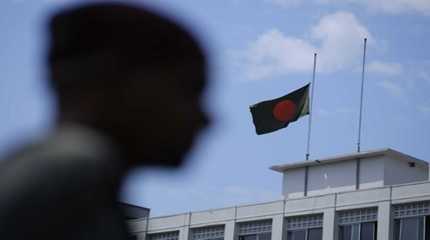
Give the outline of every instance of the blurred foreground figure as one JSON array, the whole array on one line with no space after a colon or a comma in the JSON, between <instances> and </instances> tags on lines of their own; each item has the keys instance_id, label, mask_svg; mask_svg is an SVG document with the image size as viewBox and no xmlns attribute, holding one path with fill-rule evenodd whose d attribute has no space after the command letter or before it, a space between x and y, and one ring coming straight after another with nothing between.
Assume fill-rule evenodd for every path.
<instances>
[{"instance_id":1,"label":"blurred foreground figure","mask_svg":"<svg viewBox=\"0 0 430 240\"><path fill-rule=\"evenodd\" d=\"M138 166L154 165L176 167L182 164L184 155L190 148L196 135L208 122L201 108L201 96L206 80L206 62L204 53L190 33L175 23L145 9L118 4L99 3L76 8L61 12L53 17L50 23L51 41L48 59L52 87L58 98L59 113L57 127L46 138L27 146L4 162L0 174L0 240L25 239L93 239L127 239L127 231L123 215L117 204L119 188L128 170Z\"/></svg>"}]
</instances>

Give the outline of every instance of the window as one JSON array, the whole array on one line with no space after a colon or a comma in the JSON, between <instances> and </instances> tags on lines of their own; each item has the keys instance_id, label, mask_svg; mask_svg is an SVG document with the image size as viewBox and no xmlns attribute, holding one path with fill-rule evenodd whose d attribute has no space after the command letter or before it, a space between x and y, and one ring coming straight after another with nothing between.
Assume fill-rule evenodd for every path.
<instances>
[{"instance_id":1,"label":"window","mask_svg":"<svg viewBox=\"0 0 430 240\"><path fill-rule=\"evenodd\" d=\"M394 218L397 218L396 219L409 217L422 216L430 215L430 201L425 201L427 202L418 202L410 203L395 205L393 206Z\"/></svg>"},{"instance_id":2,"label":"window","mask_svg":"<svg viewBox=\"0 0 430 240\"><path fill-rule=\"evenodd\" d=\"M343 240L344 239L351 239L352 231L351 232L352 227L351 225L347 225L345 226L340 226L339 233L339 239Z\"/></svg>"},{"instance_id":3,"label":"window","mask_svg":"<svg viewBox=\"0 0 430 240\"><path fill-rule=\"evenodd\" d=\"M296 216L286 218L285 230L287 234L287 240L322 240L322 230L323 216L321 213L316 215Z\"/></svg>"},{"instance_id":4,"label":"window","mask_svg":"<svg viewBox=\"0 0 430 240\"><path fill-rule=\"evenodd\" d=\"M321 228L317 228L309 229L308 232L308 240L322 240L322 226Z\"/></svg>"},{"instance_id":5,"label":"window","mask_svg":"<svg viewBox=\"0 0 430 240\"><path fill-rule=\"evenodd\" d=\"M148 240L178 240L179 238L179 231L175 231L171 232L166 232L158 233L148 234Z\"/></svg>"},{"instance_id":6,"label":"window","mask_svg":"<svg viewBox=\"0 0 430 240\"><path fill-rule=\"evenodd\" d=\"M240 223L238 225L238 236L239 240L271 240L272 222L272 220L263 220L261 221L246 222Z\"/></svg>"},{"instance_id":7,"label":"window","mask_svg":"<svg viewBox=\"0 0 430 240\"><path fill-rule=\"evenodd\" d=\"M393 205L394 219L394 240L430 240L430 201L425 202L418 202L403 204Z\"/></svg>"},{"instance_id":8,"label":"window","mask_svg":"<svg viewBox=\"0 0 430 240\"><path fill-rule=\"evenodd\" d=\"M363 239L376 239L376 223L368 222L366 223L362 223L361 225L360 234L360 238Z\"/></svg>"},{"instance_id":9,"label":"window","mask_svg":"<svg viewBox=\"0 0 430 240\"><path fill-rule=\"evenodd\" d=\"M339 240L376 240L377 224L377 208L367 208L365 209L358 209L343 211L338 212L339 238Z\"/></svg>"},{"instance_id":10,"label":"window","mask_svg":"<svg viewBox=\"0 0 430 240\"><path fill-rule=\"evenodd\" d=\"M224 225L219 225L221 226L211 226L191 229L191 240L223 240L224 238Z\"/></svg>"},{"instance_id":11,"label":"window","mask_svg":"<svg viewBox=\"0 0 430 240\"><path fill-rule=\"evenodd\" d=\"M288 231L287 234L287 239L290 240L306 240L306 230L291 230L293 231Z\"/></svg>"}]
</instances>

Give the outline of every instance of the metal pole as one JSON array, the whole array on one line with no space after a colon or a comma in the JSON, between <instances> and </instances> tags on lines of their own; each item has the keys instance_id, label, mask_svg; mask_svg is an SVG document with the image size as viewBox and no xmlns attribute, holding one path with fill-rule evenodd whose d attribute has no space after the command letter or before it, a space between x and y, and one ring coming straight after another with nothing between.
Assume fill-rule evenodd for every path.
<instances>
[{"instance_id":1,"label":"metal pole","mask_svg":"<svg viewBox=\"0 0 430 240\"><path fill-rule=\"evenodd\" d=\"M364 47L362 71L361 87L360 104L359 123L358 133L357 152L359 152L361 151L360 147L361 141L361 137L362 119L363 101L364 84L365 76L365 72L366 54L367 42L367 38L364 38Z\"/></svg>"},{"instance_id":2,"label":"metal pole","mask_svg":"<svg viewBox=\"0 0 430 240\"><path fill-rule=\"evenodd\" d=\"M310 152L310 144L312 120L313 105L314 93L315 77L316 71L317 53L314 53L313 73L313 74L311 86L311 96L309 106L309 111L308 128L307 147L306 156L306 160L309 160Z\"/></svg>"}]
</instances>

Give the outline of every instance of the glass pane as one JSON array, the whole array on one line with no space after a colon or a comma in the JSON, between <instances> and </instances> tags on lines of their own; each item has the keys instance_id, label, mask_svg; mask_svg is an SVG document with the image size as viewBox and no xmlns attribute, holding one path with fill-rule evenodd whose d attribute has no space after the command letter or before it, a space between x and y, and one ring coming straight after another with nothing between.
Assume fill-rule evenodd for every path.
<instances>
[{"instance_id":1,"label":"glass pane","mask_svg":"<svg viewBox=\"0 0 430 240\"><path fill-rule=\"evenodd\" d=\"M288 231L287 234L287 240L289 240L293 239L293 234L295 234L291 231Z\"/></svg>"},{"instance_id":2,"label":"glass pane","mask_svg":"<svg viewBox=\"0 0 430 240\"><path fill-rule=\"evenodd\" d=\"M360 226L360 224L353 224L351 229L351 240L359 240Z\"/></svg>"},{"instance_id":3,"label":"glass pane","mask_svg":"<svg viewBox=\"0 0 430 240\"><path fill-rule=\"evenodd\" d=\"M287 239L290 240L307 240L305 239L306 235L306 231L304 230L296 230L294 231L288 231L287 236L288 236Z\"/></svg>"},{"instance_id":4,"label":"glass pane","mask_svg":"<svg viewBox=\"0 0 430 240\"><path fill-rule=\"evenodd\" d=\"M426 216L425 219L425 240L430 240L430 216Z\"/></svg>"},{"instance_id":5,"label":"glass pane","mask_svg":"<svg viewBox=\"0 0 430 240\"><path fill-rule=\"evenodd\" d=\"M422 231L423 233L422 224L422 217L416 217L412 218L407 218L401 219L401 229L400 234L401 236L400 240L422 240Z\"/></svg>"},{"instance_id":6,"label":"glass pane","mask_svg":"<svg viewBox=\"0 0 430 240\"><path fill-rule=\"evenodd\" d=\"M374 240L375 238L375 223L371 222L367 223L362 223L361 226L360 240Z\"/></svg>"},{"instance_id":7,"label":"glass pane","mask_svg":"<svg viewBox=\"0 0 430 240\"><path fill-rule=\"evenodd\" d=\"M242 236L239 236L239 240L257 240L257 236L255 235L246 235Z\"/></svg>"},{"instance_id":8,"label":"glass pane","mask_svg":"<svg viewBox=\"0 0 430 240\"><path fill-rule=\"evenodd\" d=\"M341 226L339 230L339 240L351 240L351 225L344 225L346 226Z\"/></svg>"},{"instance_id":9,"label":"glass pane","mask_svg":"<svg viewBox=\"0 0 430 240\"><path fill-rule=\"evenodd\" d=\"M322 228L312 228L314 229L309 229L308 232L308 239L306 240L322 240Z\"/></svg>"},{"instance_id":10,"label":"glass pane","mask_svg":"<svg viewBox=\"0 0 430 240\"><path fill-rule=\"evenodd\" d=\"M259 234L258 235L258 240L271 240L271 233L261 233Z\"/></svg>"},{"instance_id":11,"label":"glass pane","mask_svg":"<svg viewBox=\"0 0 430 240\"><path fill-rule=\"evenodd\" d=\"M419 221L418 236L419 239L422 240L424 239L424 218L422 215L420 218L419 216Z\"/></svg>"},{"instance_id":12,"label":"glass pane","mask_svg":"<svg viewBox=\"0 0 430 240\"><path fill-rule=\"evenodd\" d=\"M396 219L394 223L394 240L399 240L400 238L400 221L401 221L400 219Z\"/></svg>"}]
</instances>

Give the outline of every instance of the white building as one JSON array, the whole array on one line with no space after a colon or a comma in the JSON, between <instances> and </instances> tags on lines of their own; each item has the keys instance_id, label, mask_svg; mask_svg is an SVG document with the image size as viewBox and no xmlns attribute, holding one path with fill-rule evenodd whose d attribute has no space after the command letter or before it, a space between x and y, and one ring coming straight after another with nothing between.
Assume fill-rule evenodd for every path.
<instances>
[{"instance_id":1,"label":"white building","mask_svg":"<svg viewBox=\"0 0 430 240\"><path fill-rule=\"evenodd\" d=\"M300 162L270 167L275 171L283 174L283 200L218 209L151 218L147 220L134 220L129 222L132 230L139 240L285 240L392 240L430 240L430 187L428 163L391 149L376 150L324 159Z\"/></svg>"}]
</instances>

